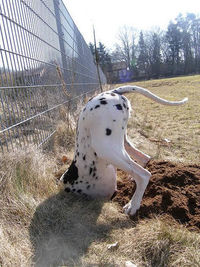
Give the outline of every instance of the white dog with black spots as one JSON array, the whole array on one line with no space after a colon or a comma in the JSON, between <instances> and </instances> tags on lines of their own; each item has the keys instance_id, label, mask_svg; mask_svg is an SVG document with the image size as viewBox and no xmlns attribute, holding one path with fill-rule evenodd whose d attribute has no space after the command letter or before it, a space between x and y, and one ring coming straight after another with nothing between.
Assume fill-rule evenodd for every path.
<instances>
[{"instance_id":1,"label":"white dog with black spots","mask_svg":"<svg viewBox=\"0 0 200 267\"><path fill-rule=\"evenodd\" d=\"M126 132L128 120L130 116L131 107L129 100L122 94L131 93L139 93L159 103L167 105L181 105L187 102L187 97L181 101L168 101L157 96L146 89L135 86L123 86L116 89L101 93L89 100L79 116L76 135L75 154L71 165L61 178L65 187L65 191L90 196L94 198L105 198L110 199L117 192L117 181L116 168L123 170L132 176L136 183L136 190L129 203L125 205L124 209L127 214L134 215L140 206L144 192L151 176L150 172L144 168L149 161L150 157L137 149L128 141Z\"/></svg>"}]
</instances>

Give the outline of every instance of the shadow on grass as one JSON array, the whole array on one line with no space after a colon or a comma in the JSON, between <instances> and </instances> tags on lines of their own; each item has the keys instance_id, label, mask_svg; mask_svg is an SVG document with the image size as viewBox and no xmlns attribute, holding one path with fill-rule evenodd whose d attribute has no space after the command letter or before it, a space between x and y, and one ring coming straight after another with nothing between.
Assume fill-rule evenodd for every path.
<instances>
[{"instance_id":1,"label":"shadow on grass","mask_svg":"<svg viewBox=\"0 0 200 267\"><path fill-rule=\"evenodd\" d=\"M32 220L30 227L30 238L34 251L33 261L36 267L55 266L60 266L64 265L71 266L81 266L81 258L87 251L90 245L93 241L100 242L107 237L113 228L130 227L130 221L128 224L125 219L121 224L117 218L114 222L98 220L100 214L104 203L103 201L88 200L71 194L67 194L63 191L58 194L51 197L38 206Z\"/></svg>"}]
</instances>

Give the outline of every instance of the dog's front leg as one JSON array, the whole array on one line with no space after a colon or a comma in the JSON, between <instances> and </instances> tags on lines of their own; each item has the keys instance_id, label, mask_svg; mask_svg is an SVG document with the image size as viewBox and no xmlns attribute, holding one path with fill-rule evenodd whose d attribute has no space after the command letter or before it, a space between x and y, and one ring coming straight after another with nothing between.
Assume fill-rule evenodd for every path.
<instances>
[{"instance_id":1,"label":"dog's front leg","mask_svg":"<svg viewBox=\"0 0 200 267\"><path fill-rule=\"evenodd\" d=\"M133 179L135 180L136 184L136 190L130 201L124 207L125 214L134 215L136 212L140 207L142 199L143 196L146 188L149 182L150 176L151 178L151 173L141 167L141 172L137 172L137 175L135 175L135 170L133 170Z\"/></svg>"}]
</instances>

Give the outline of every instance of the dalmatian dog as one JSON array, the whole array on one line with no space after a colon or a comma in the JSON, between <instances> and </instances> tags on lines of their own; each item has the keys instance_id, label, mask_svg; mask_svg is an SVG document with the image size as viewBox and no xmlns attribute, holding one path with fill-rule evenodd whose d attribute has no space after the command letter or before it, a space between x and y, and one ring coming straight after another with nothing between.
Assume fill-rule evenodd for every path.
<instances>
[{"instance_id":1,"label":"dalmatian dog","mask_svg":"<svg viewBox=\"0 0 200 267\"><path fill-rule=\"evenodd\" d=\"M116 89L101 93L90 99L80 114L77 126L75 150L74 158L70 166L60 179L64 184L65 192L72 192L89 196L93 198L102 198L111 199L117 190L116 173L116 168L123 170L133 177L136 183L136 190L129 203L124 206L124 212L130 215L134 215L140 206L144 192L152 174L144 168L151 158L134 147L128 139L126 133L127 123L130 116L131 107L129 100L123 95L127 93L139 93L159 103L166 105L180 105L187 102L187 97L181 101L168 101L157 96L146 89L135 86L123 86Z\"/></svg>"}]
</instances>

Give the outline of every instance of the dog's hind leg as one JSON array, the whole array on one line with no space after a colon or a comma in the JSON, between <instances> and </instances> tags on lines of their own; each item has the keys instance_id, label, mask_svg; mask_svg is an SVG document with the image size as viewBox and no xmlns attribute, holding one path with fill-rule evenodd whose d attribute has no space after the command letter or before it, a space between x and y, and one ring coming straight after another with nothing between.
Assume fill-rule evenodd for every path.
<instances>
[{"instance_id":1,"label":"dog's hind leg","mask_svg":"<svg viewBox=\"0 0 200 267\"><path fill-rule=\"evenodd\" d=\"M124 142L125 148L128 154L139 164L144 167L145 167L150 160L152 158L148 155L147 155L134 147L132 143L128 140L126 133L124 137Z\"/></svg>"}]
</instances>

